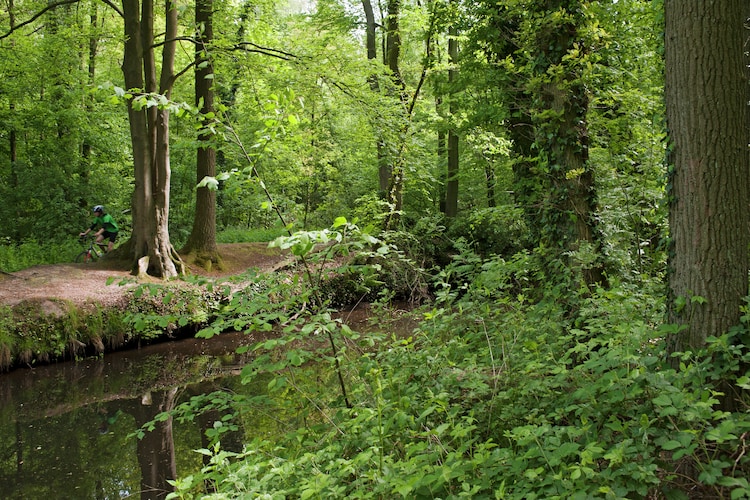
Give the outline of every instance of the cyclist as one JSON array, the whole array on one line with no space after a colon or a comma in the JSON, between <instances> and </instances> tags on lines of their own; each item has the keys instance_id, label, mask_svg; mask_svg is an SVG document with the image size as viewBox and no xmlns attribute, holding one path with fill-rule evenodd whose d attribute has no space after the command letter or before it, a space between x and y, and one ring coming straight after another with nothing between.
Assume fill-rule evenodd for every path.
<instances>
[{"instance_id":1,"label":"cyclist","mask_svg":"<svg viewBox=\"0 0 750 500\"><path fill-rule=\"evenodd\" d=\"M117 224L111 215L104 213L104 207L101 205L97 205L93 207L93 211L96 216L90 228L80 234L81 237L86 236L90 231L94 230L97 226L101 226L99 230L95 233L97 244L101 243L106 237L109 241L108 248L108 252L112 251L115 242L118 234L119 229Z\"/></svg>"}]
</instances>

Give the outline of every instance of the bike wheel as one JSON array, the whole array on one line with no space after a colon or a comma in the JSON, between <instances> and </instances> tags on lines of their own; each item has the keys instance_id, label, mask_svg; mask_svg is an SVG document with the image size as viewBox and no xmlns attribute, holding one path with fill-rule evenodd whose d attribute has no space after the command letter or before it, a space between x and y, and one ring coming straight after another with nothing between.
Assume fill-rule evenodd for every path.
<instances>
[{"instance_id":1,"label":"bike wheel","mask_svg":"<svg viewBox=\"0 0 750 500\"><path fill-rule=\"evenodd\" d=\"M77 263L87 263L92 261L91 256L89 251L83 251L76 256L75 261Z\"/></svg>"}]
</instances>

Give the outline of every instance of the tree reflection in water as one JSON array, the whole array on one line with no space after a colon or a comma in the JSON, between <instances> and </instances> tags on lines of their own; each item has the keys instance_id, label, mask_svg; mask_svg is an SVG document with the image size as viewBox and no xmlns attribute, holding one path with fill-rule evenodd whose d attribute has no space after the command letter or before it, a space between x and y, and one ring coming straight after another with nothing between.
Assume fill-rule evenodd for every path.
<instances>
[{"instance_id":1,"label":"tree reflection in water","mask_svg":"<svg viewBox=\"0 0 750 500\"><path fill-rule=\"evenodd\" d=\"M171 418L158 420L154 431L146 433L143 439L128 437L143 425L191 396L219 390L248 391L239 382L237 374L246 360L232 353L240 344L249 344L252 340L240 334L227 334L209 340L191 339L108 355L100 359L17 370L0 376L0 497L4 499L55 498L128 498L163 499L172 488L167 481L201 467L202 456L192 451L207 446L205 432L222 416L217 413L200 415L193 423L174 423ZM228 435L222 439L222 448L235 449L243 441L242 436Z\"/></svg>"}]
</instances>

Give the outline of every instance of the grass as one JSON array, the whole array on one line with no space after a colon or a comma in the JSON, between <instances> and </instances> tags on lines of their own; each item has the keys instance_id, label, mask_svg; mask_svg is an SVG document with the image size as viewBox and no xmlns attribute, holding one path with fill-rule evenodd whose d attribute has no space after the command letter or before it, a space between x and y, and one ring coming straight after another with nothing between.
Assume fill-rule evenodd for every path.
<instances>
[{"instance_id":1,"label":"grass","mask_svg":"<svg viewBox=\"0 0 750 500\"><path fill-rule=\"evenodd\" d=\"M279 236L287 235L286 228L279 226L275 226L270 228L228 228L223 230L217 234L217 243L223 243L265 242L272 241Z\"/></svg>"}]
</instances>

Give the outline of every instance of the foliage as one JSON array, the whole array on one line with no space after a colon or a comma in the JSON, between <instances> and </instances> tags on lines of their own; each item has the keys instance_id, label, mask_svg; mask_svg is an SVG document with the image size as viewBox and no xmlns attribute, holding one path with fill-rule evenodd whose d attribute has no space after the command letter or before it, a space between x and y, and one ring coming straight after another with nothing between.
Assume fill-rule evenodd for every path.
<instances>
[{"instance_id":1,"label":"foliage","mask_svg":"<svg viewBox=\"0 0 750 500\"><path fill-rule=\"evenodd\" d=\"M70 238L65 240L45 241L29 240L16 244L9 243L0 245L0 270L7 272L13 272L37 265L67 262L72 262L77 254L81 251L80 244L77 239Z\"/></svg>"},{"instance_id":2,"label":"foliage","mask_svg":"<svg viewBox=\"0 0 750 500\"><path fill-rule=\"evenodd\" d=\"M287 232L283 227L275 226L268 228L226 228L217 234L217 243L229 243L252 242L265 242L272 241Z\"/></svg>"},{"instance_id":3,"label":"foliage","mask_svg":"<svg viewBox=\"0 0 750 500\"><path fill-rule=\"evenodd\" d=\"M742 451L750 423L744 413L718 412L715 384L747 361L731 336L747 336L744 327L710 343L705 352L684 355L679 371L664 367L661 338L673 334L670 326L658 327L664 308L647 290L625 285L580 298L580 315L572 321L559 296L532 303L519 294L508 293L521 275L535 273L530 260L518 259L506 265L497 257L461 271L462 294L440 293L436 302L420 311L421 325L411 333L375 338L354 333L325 313L314 313L291 306L295 296L277 297L276 318L282 333L257 343L255 360L242 372L248 382L261 373L270 375L268 401L254 400L269 412L282 411L297 417L300 427L272 439L256 438L241 454L214 448L200 451L211 459L201 472L176 481L175 498L191 498L207 480L217 489L206 498L237 498L264 494L270 498L327 496L363 498L405 497L422 498L627 498L657 495L680 499L690 489L723 498L739 498L750 493L745 477L750 466ZM258 316L255 300L244 303L247 325L269 329L270 309ZM341 394L331 390L336 369L335 361L340 361L353 407L345 407ZM327 353L321 333L332 331L344 347L334 358ZM699 482L686 482L685 469L700 469Z\"/></svg>"},{"instance_id":4,"label":"foliage","mask_svg":"<svg viewBox=\"0 0 750 500\"><path fill-rule=\"evenodd\" d=\"M126 326L103 313L40 319L13 339L18 317L0 312L0 360L19 355L32 360L38 348L62 354L80 338L50 330L52 322L88 336L111 325L146 339L184 329L208 337L234 328L256 336L255 358L242 378L266 386L269 394L247 406L290 417L292 431L252 442L242 454L226 451L217 443L245 414L230 415L211 431L212 446L199 452L210 461L201 472L176 480L175 496L244 497L587 498L684 497L686 492L725 498L750 497L746 454L747 414L718 411L719 390L731 390L745 398L748 336L745 324L709 342L704 351L677 354L677 369L666 366L662 347L680 328L662 324L666 225L665 204L661 1L557 2L404 2L400 21L402 90L379 60L367 60L362 47L359 4L324 0L311 15L270 2L216 5L216 45L208 48L216 68L217 116L172 115L170 234L177 243L190 232L196 183L217 189L219 241L273 241L299 258L291 276L248 274L226 282L192 281L139 287L131 304ZM113 214L130 206L132 175L125 114L117 98L121 55L119 18L106 16L96 30L66 10L53 31L32 22L9 40L0 69L0 119L6 139L0 147L0 269L6 272L75 255L68 237L87 225L92 203L104 203ZM435 300L417 312L420 325L414 332L354 332L332 311L365 300L407 299L416 304L429 296ZM442 138L449 129L461 136L459 217L449 221L440 212L445 180ZM389 233L377 231L392 207L378 191L378 168L399 163L405 174L402 226ZM196 128L216 128L217 178L195 181ZM582 244L573 230L581 215L569 202L581 182L596 179L579 198L592 204L597 241ZM609 288L583 287L576 274L602 263ZM450 65L444 51L449 29L457 29L463 53ZM171 100L192 103L192 83L178 77ZM100 42L95 71L80 64L93 35ZM205 398L179 410L185 419L200 412ZM585 165L563 165L567 152L586 160ZM178 56L188 66L194 50L191 45ZM403 98L418 96L407 118ZM570 98L570 116L553 106ZM157 96L139 96L140 105L151 106ZM215 397L208 406L229 412ZM46 345L35 335L48 332Z\"/></svg>"},{"instance_id":5,"label":"foliage","mask_svg":"<svg viewBox=\"0 0 750 500\"><path fill-rule=\"evenodd\" d=\"M226 299L227 292L226 288L216 287L202 279L187 278L175 284L141 284L134 289L122 320L139 339L148 340L165 335L171 336L180 334L184 335L186 330L197 331L208 322Z\"/></svg>"},{"instance_id":6,"label":"foliage","mask_svg":"<svg viewBox=\"0 0 750 500\"><path fill-rule=\"evenodd\" d=\"M457 218L451 225L447 235L452 239L464 238L470 243L477 253L486 257L494 254L505 255L511 255L530 246L528 239L529 230L523 217L523 211L511 205L476 210Z\"/></svg>"}]
</instances>

